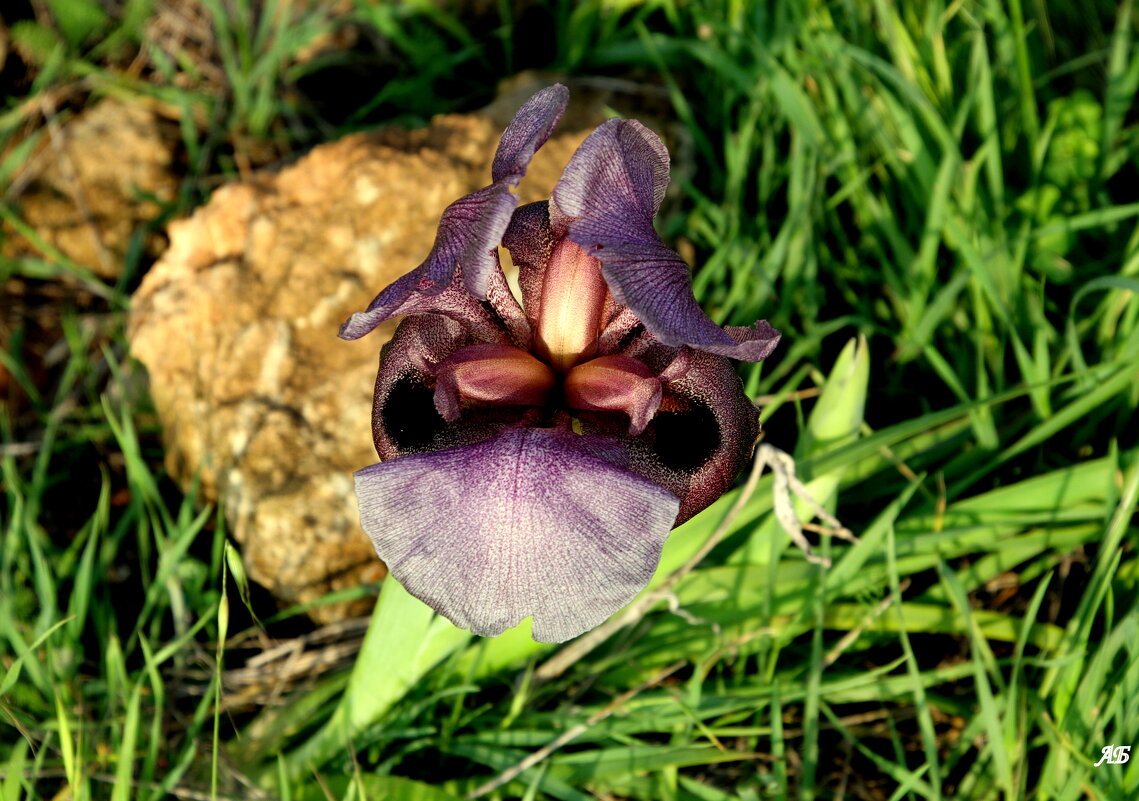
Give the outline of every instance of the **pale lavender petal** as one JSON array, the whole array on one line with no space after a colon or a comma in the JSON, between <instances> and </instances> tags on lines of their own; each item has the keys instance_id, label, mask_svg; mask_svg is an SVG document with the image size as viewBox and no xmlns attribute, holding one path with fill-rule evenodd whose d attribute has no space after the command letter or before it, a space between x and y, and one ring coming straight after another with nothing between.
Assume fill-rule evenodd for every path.
<instances>
[{"instance_id":1,"label":"pale lavender petal","mask_svg":"<svg viewBox=\"0 0 1139 801\"><path fill-rule=\"evenodd\" d=\"M658 136L635 120L610 120L595 130L574 155L554 191L550 214L552 228L568 227L568 236L602 262L603 274L616 300L629 306L652 333L666 345L689 347L746 361L762 361L775 346L778 335L769 327L740 341L728 334L703 313L694 297L688 267L678 255L663 244L652 225L668 181L668 155Z\"/></svg>"},{"instance_id":2,"label":"pale lavender petal","mask_svg":"<svg viewBox=\"0 0 1139 801\"><path fill-rule=\"evenodd\" d=\"M494 282L501 273L496 252L519 200L511 191L524 175L534 153L545 143L565 108L569 91L556 84L536 94L519 110L503 134L492 167L493 184L452 202L443 213L432 249L422 264L387 287L375 298L364 312L356 313L341 327L340 336L345 339L356 339L368 333L390 317L411 312L407 304L421 303L418 298L437 295L455 286L454 276L461 271L464 288L477 300L486 300Z\"/></svg>"},{"instance_id":3,"label":"pale lavender petal","mask_svg":"<svg viewBox=\"0 0 1139 801\"><path fill-rule=\"evenodd\" d=\"M589 438L558 430L514 428L476 445L402 458L365 468L355 474L362 525L393 576L413 594L458 625L484 636L495 636L533 615L533 639L545 642L563 642L596 626L630 602L652 577L678 509L678 499L657 485L591 454Z\"/></svg>"}]
</instances>

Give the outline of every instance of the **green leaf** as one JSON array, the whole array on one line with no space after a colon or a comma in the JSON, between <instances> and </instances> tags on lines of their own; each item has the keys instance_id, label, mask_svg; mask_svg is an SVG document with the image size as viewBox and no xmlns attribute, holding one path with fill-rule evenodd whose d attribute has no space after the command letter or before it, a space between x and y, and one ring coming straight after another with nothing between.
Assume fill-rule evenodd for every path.
<instances>
[{"instance_id":1,"label":"green leaf","mask_svg":"<svg viewBox=\"0 0 1139 801\"><path fill-rule=\"evenodd\" d=\"M29 646L21 651L11 665L0 677L0 698L12 689L18 679L26 659L31 655L35 660L34 653L54 633L69 622L71 618L66 618L58 621L45 631Z\"/></svg>"},{"instance_id":2,"label":"green leaf","mask_svg":"<svg viewBox=\"0 0 1139 801\"><path fill-rule=\"evenodd\" d=\"M110 24L110 18L100 5L92 0L45 0L57 25L71 46L77 50L90 39L104 30Z\"/></svg>"},{"instance_id":3,"label":"green leaf","mask_svg":"<svg viewBox=\"0 0 1139 801\"><path fill-rule=\"evenodd\" d=\"M111 797L112 801L129 801L136 796L133 785L135 750L138 739L140 720L140 710L142 682L140 681L131 692L127 707L126 719L123 726L122 738L117 751L117 764L115 772L115 780Z\"/></svg>"},{"instance_id":4,"label":"green leaf","mask_svg":"<svg viewBox=\"0 0 1139 801\"><path fill-rule=\"evenodd\" d=\"M30 746L26 739L20 738L12 744L5 769L5 774L0 785L0 801L21 801L21 780L24 776L28 750Z\"/></svg>"},{"instance_id":5,"label":"green leaf","mask_svg":"<svg viewBox=\"0 0 1139 801\"><path fill-rule=\"evenodd\" d=\"M66 44L52 28L29 20L20 20L11 24L9 34L12 44L16 46L38 66L42 67L51 59L56 52L65 49Z\"/></svg>"},{"instance_id":6,"label":"green leaf","mask_svg":"<svg viewBox=\"0 0 1139 801\"><path fill-rule=\"evenodd\" d=\"M456 627L410 594L390 576L384 582L379 601L344 694L331 720L311 738L288 756L289 775L296 777L323 764L341 749L347 748L352 739L387 714L425 674L446 656L469 641L471 634Z\"/></svg>"},{"instance_id":7,"label":"green leaf","mask_svg":"<svg viewBox=\"0 0 1139 801\"><path fill-rule=\"evenodd\" d=\"M353 788L367 793L367 798L376 801L460 801L460 798L430 784L397 776L381 776L365 774L355 776L336 776L323 779L323 785L316 782L309 782L295 792L294 801L326 801L330 797L340 799L352 798Z\"/></svg>"}]
</instances>

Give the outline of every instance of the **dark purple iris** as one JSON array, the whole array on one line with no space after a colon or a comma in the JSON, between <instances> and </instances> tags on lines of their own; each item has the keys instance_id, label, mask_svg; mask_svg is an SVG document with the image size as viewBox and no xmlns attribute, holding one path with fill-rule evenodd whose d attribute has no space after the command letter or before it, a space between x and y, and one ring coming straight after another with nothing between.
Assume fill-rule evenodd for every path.
<instances>
[{"instance_id":1,"label":"dark purple iris","mask_svg":"<svg viewBox=\"0 0 1139 801\"><path fill-rule=\"evenodd\" d=\"M669 155L657 136L636 121L612 119L597 128L574 154L548 201L519 207L512 191L560 118L569 95L557 84L532 96L504 132L492 166L493 184L454 202L444 211L433 248L423 264L395 282L340 328L343 339L358 339L392 316L406 315L382 353L373 406L373 439L382 462L355 473L362 524L391 572L408 590L459 626L494 637L532 614L535 640L559 643L593 628L629 602L652 577L669 531L711 503L730 487L759 434L758 416L727 357L759 362L775 348L780 335L763 320L750 328L716 326L694 300L687 265L657 237L652 224L669 180ZM519 267L520 305L509 289L497 256L501 244Z\"/></svg>"}]
</instances>

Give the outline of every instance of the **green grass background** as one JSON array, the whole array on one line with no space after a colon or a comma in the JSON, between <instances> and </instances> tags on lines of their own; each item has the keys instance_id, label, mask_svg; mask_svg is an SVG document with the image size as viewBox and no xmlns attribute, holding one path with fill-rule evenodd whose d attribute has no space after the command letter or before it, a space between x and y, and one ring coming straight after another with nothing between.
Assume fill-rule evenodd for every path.
<instances>
[{"instance_id":1,"label":"green grass background","mask_svg":"<svg viewBox=\"0 0 1139 801\"><path fill-rule=\"evenodd\" d=\"M1139 745L1139 623L1135 509L1139 492L1139 47L1134 3L986 1L608 0L492 4L478 14L443 4L346 2L336 14L316 5L288 24L239 0L204 0L225 81L210 84L193 60L154 53L155 74L144 79L122 68L147 42L153 1L42 0L39 14L9 27L35 78L0 108L0 186L12 180L41 135L35 99L66 88L76 108L101 96L156 98L184 109L182 194L152 224L185 214L238 171L375 123L420 124L435 113L476 108L493 98L497 80L536 66L571 81L600 76L663 89L691 144L680 197L659 225L666 239L693 245L697 297L718 322L745 324L763 316L785 333L778 356L744 371L749 392L763 400L767 441L794 453L808 485L862 540L856 545L821 543L833 567L808 565L772 520L771 477L731 494L672 534L656 585L723 526L724 540L636 625L620 630L552 676L553 646L533 644L524 628L489 641L458 631L389 582L355 659L264 704L223 711L226 668L241 667L252 650L232 639L259 617L271 638L305 634L305 622L249 588L219 513L176 491L162 471L157 425L122 332L130 291L148 265L136 247L117 282L104 282L45 245L39 257L0 261L0 277L82 286L95 295L100 326L84 325L73 307L61 313L66 359L41 380L25 361L20 330L0 357L29 406L2 416L0 543L0 801L47 798L498 799L1036 799L1139 799L1138 763L1093 767L1105 745ZM365 46L298 64L297 52L348 22L366 32ZM311 101L328 81L360 94L348 109L323 108ZM523 769L493 790L485 783L522 762ZM3 203L3 219L19 230L19 205Z\"/></svg>"}]
</instances>

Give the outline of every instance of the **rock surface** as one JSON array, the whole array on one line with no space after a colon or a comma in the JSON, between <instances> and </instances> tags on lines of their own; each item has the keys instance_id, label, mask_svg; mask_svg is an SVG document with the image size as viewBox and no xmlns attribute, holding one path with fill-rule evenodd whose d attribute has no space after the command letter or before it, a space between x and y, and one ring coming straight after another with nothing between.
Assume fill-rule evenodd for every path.
<instances>
[{"instance_id":1,"label":"rock surface","mask_svg":"<svg viewBox=\"0 0 1139 801\"><path fill-rule=\"evenodd\" d=\"M150 109L107 98L58 127L48 126L42 143L24 171L17 177L15 198L25 222L48 245L63 252L70 260L106 278L118 277L135 231L160 213L160 204L174 200L179 182L170 170L173 158L171 137L163 135L159 118ZM26 240L17 232L4 230L4 256L42 256L40 244ZM155 255L162 247L161 237L148 235L143 244Z\"/></svg>"},{"instance_id":2,"label":"rock surface","mask_svg":"<svg viewBox=\"0 0 1139 801\"><path fill-rule=\"evenodd\" d=\"M337 339L338 324L367 304L379 289L420 263L430 249L441 212L454 199L489 183L490 164L502 126L489 114L437 117L427 129L356 135L320 147L284 171L220 189L193 217L170 225L170 248L145 278L134 298L130 330L133 353L149 369L153 396L164 427L168 469L186 487L197 477L205 497L222 502L250 575L286 603L308 602L332 590L382 578L383 568L358 524L351 472L374 462L369 416L379 348L395 328L390 324L358 342ZM588 112L567 120L536 158L519 191L523 202L546 198L572 153L598 119ZM318 606L312 616L324 622L362 609Z\"/></svg>"}]
</instances>

